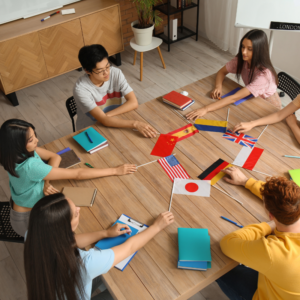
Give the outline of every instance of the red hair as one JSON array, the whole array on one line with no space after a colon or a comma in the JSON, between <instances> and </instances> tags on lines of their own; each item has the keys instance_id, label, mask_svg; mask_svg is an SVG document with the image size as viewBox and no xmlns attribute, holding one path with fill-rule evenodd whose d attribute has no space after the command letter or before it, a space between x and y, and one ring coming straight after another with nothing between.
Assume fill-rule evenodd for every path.
<instances>
[{"instance_id":1,"label":"red hair","mask_svg":"<svg viewBox=\"0 0 300 300\"><path fill-rule=\"evenodd\" d=\"M290 225L296 222L300 217L300 188L294 182L283 177L272 177L267 179L266 183L265 183L260 190L261 194L263 197L266 209L275 217L277 221L285 225Z\"/></svg>"}]
</instances>

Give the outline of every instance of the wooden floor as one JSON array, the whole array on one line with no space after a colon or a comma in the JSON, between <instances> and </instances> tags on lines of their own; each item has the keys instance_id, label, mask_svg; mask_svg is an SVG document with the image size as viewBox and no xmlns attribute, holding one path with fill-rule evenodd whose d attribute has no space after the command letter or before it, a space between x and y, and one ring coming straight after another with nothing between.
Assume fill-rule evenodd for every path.
<instances>
[{"instance_id":1,"label":"wooden floor","mask_svg":"<svg viewBox=\"0 0 300 300\"><path fill-rule=\"evenodd\" d=\"M197 42L192 39L188 39L171 45L171 51L167 53L167 44L162 44L161 49L166 66L166 70L163 69L158 53L156 50L144 53L144 63L143 82L138 81L140 77L139 66L139 56L135 66L132 66L134 51L128 46L122 54L122 64L121 68L127 80L133 89L140 103L142 103L215 73L230 60L233 56L216 48L213 44L202 38ZM20 105L14 108L4 96L0 93L0 125L7 119L16 118L23 119L33 124L36 128L40 146L72 132L72 125L65 106L66 99L71 96L74 84L79 77L83 75L83 72L73 71L68 73L17 92ZM0 242L0 300L16 300L26 299L25 275L23 265L23 244ZM221 291L215 282L189 299L194 300L216 299L220 300L228 299ZM0 166L0 201L7 201L10 196L8 177L5 171Z\"/></svg>"}]
</instances>

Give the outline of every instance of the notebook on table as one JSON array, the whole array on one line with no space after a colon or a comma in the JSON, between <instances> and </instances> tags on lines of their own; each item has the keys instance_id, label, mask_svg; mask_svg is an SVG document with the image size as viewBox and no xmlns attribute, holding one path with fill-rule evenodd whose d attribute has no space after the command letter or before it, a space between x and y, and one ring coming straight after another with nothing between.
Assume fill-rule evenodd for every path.
<instances>
[{"instance_id":1,"label":"notebook on table","mask_svg":"<svg viewBox=\"0 0 300 300\"><path fill-rule=\"evenodd\" d=\"M89 128L78 134L74 136L73 137L75 141L83 147L86 151L93 154L95 149L105 145L107 143L106 147L108 144L107 140L98 132L94 129L94 128L90 127ZM103 148L103 147L99 149L97 150L99 150Z\"/></svg>"},{"instance_id":2,"label":"notebook on table","mask_svg":"<svg viewBox=\"0 0 300 300\"><path fill-rule=\"evenodd\" d=\"M175 91L173 91L168 94L164 96L163 97L163 102L172 106L179 109L183 110L187 108L193 104L194 102L194 100Z\"/></svg>"},{"instance_id":3,"label":"notebook on table","mask_svg":"<svg viewBox=\"0 0 300 300\"><path fill-rule=\"evenodd\" d=\"M76 154L73 150L68 147L56 153L61 156L61 161L59 167L62 168L69 168L80 163L81 162L80 158L78 158Z\"/></svg>"},{"instance_id":4,"label":"notebook on table","mask_svg":"<svg viewBox=\"0 0 300 300\"><path fill-rule=\"evenodd\" d=\"M300 169L295 169L293 170L289 170L289 174L290 174L292 180L300 187Z\"/></svg>"},{"instance_id":5,"label":"notebook on table","mask_svg":"<svg viewBox=\"0 0 300 300\"><path fill-rule=\"evenodd\" d=\"M196 270L206 270L211 267L211 258L210 241L210 237L208 233L208 229L190 228L178 228L178 245L179 249L178 268Z\"/></svg>"},{"instance_id":6,"label":"notebook on table","mask_svg":"<svg viewBox=\"0 0 300 300\"><path fill-rule=\"evenodd\" d=\"M64 195L72 200L76 206L87 206L91 207L93 204L97 193L97 189L95 188L75 187L64 187L62 191Z\"/></svg>"},{"instance_id":7,"label":"notebook on table","mask_svg":"<svg viewBox=\"0 0 300 300\"><path fill-rule=\"evenodd\" d=\"M144 230L148 228L148 226L137 221L131 218L126 215L122 214L118 220L112 225L114 225L117 223L125 224L129 226L131 230L131 234L130 235L126 233L122 235L116 237L110 238L106 238L99 241L95 246L96 248L106 250L124 243L126 240ZM120 270L123 271L125 268L136 254L137 252L134 253L126 258L114 267Z\"/></svg>"}]
</instances>

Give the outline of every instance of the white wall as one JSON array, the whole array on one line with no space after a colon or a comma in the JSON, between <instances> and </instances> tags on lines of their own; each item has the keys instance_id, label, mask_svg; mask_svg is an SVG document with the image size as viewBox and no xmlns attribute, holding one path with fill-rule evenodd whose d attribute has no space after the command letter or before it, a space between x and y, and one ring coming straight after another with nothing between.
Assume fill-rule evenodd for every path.
<instances>
[{"instance_id":1,"label":"white wall","mask_svg":"<svg viewBox=\"0 0 300 300\"><path fill-rule=\"evenodd\" d=\"M274 41L272 54L271 58L274 66L278 72L283 71L287 73L300 82L300 32L279 31L274 33ZM184 25L192 30L195 30L196 24L196 14L195 9L191 9L184 12ZM200 0L198 35L206 38L205 27L204 0ZM267 30L266 32L269 37L269 33Z\"/></svg>"}]
</instances>

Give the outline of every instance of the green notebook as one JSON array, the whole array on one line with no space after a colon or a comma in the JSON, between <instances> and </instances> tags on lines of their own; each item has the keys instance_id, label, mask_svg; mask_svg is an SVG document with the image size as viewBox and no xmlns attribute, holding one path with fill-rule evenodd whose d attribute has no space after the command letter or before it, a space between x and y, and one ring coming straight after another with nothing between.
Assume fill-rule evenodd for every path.
<instances>
[{"instance_id":1,"label":"green notebook","mask_svg":"<svg viewBox=\"0 0 300 300\"><path fill-rule=\"evenodd\" d=\"M289 170L289 173L293 181L300 187L300 169L296 169L292 170Z\"/></svg>"},{"instance_id":2,"label":"green notebook","mask_svg":"<svg viewBox=\"0 0 300 300\"><path fill-rule=\"evenodd\" d=\"M211 261L210 241L210 237L208 233L208 229L190 228L178 228L178 235L179 257L179 261L183 262L186 261L190 261L197 262L204 261L208 262L208 267L210 267Z\"/></svg>"},{"instance_id":3,"label":"green notebook","mask_svg":"<svg viewBox=\"0 0 300 300\"><path fill-rule=\"evenodd\" d=\"M93 128L91 127L89 127L89 128L78 134L74 136L73 137L77 143L78 143L88 152L99 146L103 144L108 141L105 138ZM93 142L91 142L86 133L87 132L92 141Z\"/></svg>"}]
</instances>

